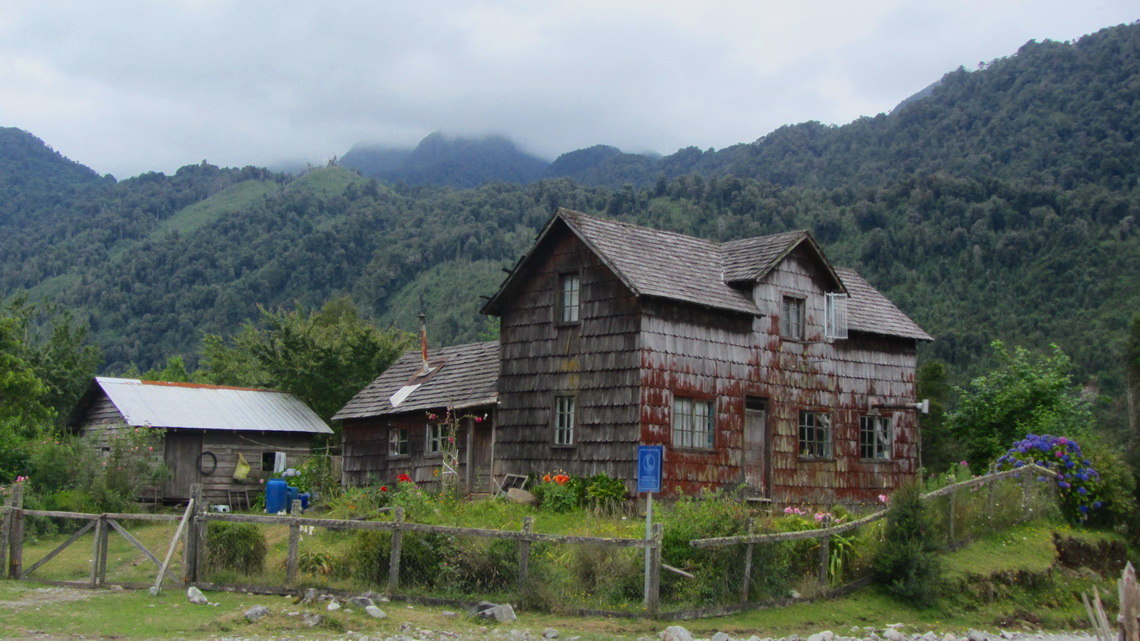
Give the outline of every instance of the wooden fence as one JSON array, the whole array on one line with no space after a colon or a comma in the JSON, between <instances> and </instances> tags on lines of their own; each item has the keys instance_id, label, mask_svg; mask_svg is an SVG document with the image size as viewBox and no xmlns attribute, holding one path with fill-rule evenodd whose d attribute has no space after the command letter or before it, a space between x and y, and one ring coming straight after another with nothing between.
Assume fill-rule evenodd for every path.
<instances>
[{"instance_id":1,"label":"wooden fence","mask_svg":"<svg viewBox=\"0 0 1140 641\"><path fill-rule=\"evenodd\" d=\"M643 595L643 608L640 612L582 611L592 613L690 618L715 615L774 604L752 602L749 598L754 552L758 546L818 538L818 582L827 586L831 537L851 532L886 517L885 509L847 523L804 531L757 534L755 524L750 522L748 535L690 541L692 549L738 548L743 555L743 570L738 599L731 603L697 609L661 611L661 570L692 578L688 573L662 564L663 525L655 523L650 538L612 538L557 535L533 532L533 517L526 517L520 531L510 531L431 525L406 522L402 508L391 508L392 521L340 520L302 517L296 508L293 516L217 513L207 511L197 486L192 506L184 516L149 514L90 514L22 509L21 485L15 484L7 505L0 510L0 568L8 568L0 575L25 580L92 529L94 534L90 574L86 581L38 581L95 587L106 585L107 541L112 532L120 534L155 565L158 578L156 586L166 579L180 586L195 585L203 589L240 590L296 595L306 587L298 584L298 552L303 528L324 528L337 531L386 531L391 533L385 593L390 597L445 603L457 600L423 598L401 589L400 578L405 533L436 534L452 537L471 537L514 541L517 545L517 594L521 594L530 574L532 545L540 543L648 550ZM284 584L259 586L211 583L204 580L203 566L206 555L206 529L209 522L227 522L285 526L289 528ZM961 512L955 495L988 487L988 522L993 524L993 484L1020 475L1022 480L1021 519L1030 517L1029 482L1037 476L1055 476L1053 472L1032 464L1022 468L980 477L945 487L922 497L928 501L946 500L943 516L949 542L962 539L954 532ZM84 520L88 522L63 543L27 568L23 567L24 528L26 516ZM120 523L127 520L152 521L184 521L174 539L182 537L183 551L177 574L168 567L170 555L162 562ZM841 592L865 583L869 577L862 577L829 593ZM119 582L125 587L150 587L146 584Z\"/></svg>"}]
</instances>

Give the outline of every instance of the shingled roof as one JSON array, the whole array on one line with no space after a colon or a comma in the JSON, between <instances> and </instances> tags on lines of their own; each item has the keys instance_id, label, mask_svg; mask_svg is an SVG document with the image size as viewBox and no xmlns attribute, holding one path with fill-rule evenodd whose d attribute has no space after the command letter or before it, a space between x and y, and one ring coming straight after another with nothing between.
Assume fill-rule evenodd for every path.
<instances>
[{"instance_id":1,"label":"shingled roof","mask_svg":"<svg viewBox=\"0 0 1140 641\"><path fill-rule=\"evenodd\" d=\"M849 297L847 309L848 329L855 331L930 341L934 339L857 273L853 269L837 268L836 271L846 286Z\"/></svg>"},{"instance_id":2,"label":"shingled roof","mask_svg":"<svg viewBox=\"0 0 1140 641\"><path fill-rule=\"evenodd\" d=\"M417 374L422 368L422 352L416 351L405 354L370 384L356 395L334 416L333 420L364 418L411 411L437 409L447 407L461 408L491 405L497 402L497 387L499 368L499 342L491 341L442 348L428 354L430 373L417 383ZM404 393L395 406L391 401L402 389Z\"/></svg>"}]
</instances>

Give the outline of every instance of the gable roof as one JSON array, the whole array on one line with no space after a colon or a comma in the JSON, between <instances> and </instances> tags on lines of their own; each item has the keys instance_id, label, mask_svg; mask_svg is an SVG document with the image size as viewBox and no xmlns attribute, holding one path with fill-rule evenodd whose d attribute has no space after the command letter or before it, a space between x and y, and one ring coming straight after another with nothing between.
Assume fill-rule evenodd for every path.
<instances>
[{"instance_id":1,"label":"gable roof","mask_svg":"<svg viewBox=\"0 0 1140 641\"><path fill-rule=\"evenodd\" d=\"M849 296L847 311L848 329L856 331L928 341L933 341L932 337L892 303L887 298L853 270L837 267L836 271L845 283Z\"/></svg>"},{"instance_id":2,"label":"gable roof","mask_svg":"<svg viewBox=\"0 0 1140 641\"><path fill-rule=\"evenodd\" d=\"M421 351L407 352L371 383L357 394L332 419L337 420L363 418L415 411L422 411L447 407L459 408L492 405L498 401L497 388L499 369L499 341L491 341L441 348L429 354L429 375L421 377L417 376L422 366ZM392 405L393 396L405 389L403 399L398 397L398 404Z\"/></svg>"},{"instance_id":3,"label":"gable roof","mask_svg":"<svg viewBox=\"0 0 1140 641\"><path fill-rule=\"evenodd\" d=\"M844 287L818 245L807 231L796 231L723 243L591 216L560 207L541 231L530 251L518 261L516 268L485 306L482 312L494 314L500 311L505 296L521 278L518 266L527 263L554 230L563 225L580 239L622 282L634 295L663 298L729 311L758 315L762 314L753 301L751 290L746 287L735 287L760 280L782 259L795 248L806 243L817 256L840 290Z\"/></svg>"},{"instance_id":4,"label":"gable roof","mask_svg":"<svg viewBox=\"0 0 1140 641\"><path fill-rule=\"evenodd\" d=\"M88 404L92 393L101 390L121 414L128 425L192 429L289 432L320 434L333 434L332 430L304 403L291 394L276 391L207 385L145 381L134 379L96 377L85 399ZM82 401L71 422L77 423L84 405Z\"/></svg>"},{"instance_id":5,"label":"gable roof","mask_svg":"<svg viewBox=\"0 0 1140 641\"><path fill-rule=\"evenodd\" d=\"M929 335L853 270L834 268L809 231L801 230L720 243L694 237L591 216L560 207L546 224L529 252L521 258L495 295L483 306L483 313L500 314L509 294L525 276L520 267L542 251L543 241L562 228L577 236L616 276L634 295L664 298L728 311L759 315L764 313L755 304L749 284L763 280L781 261L801 246L817 260L835 291L849 293L848 320L850 330L921 340L933 340Z\"/></svg>"}]
</instances>

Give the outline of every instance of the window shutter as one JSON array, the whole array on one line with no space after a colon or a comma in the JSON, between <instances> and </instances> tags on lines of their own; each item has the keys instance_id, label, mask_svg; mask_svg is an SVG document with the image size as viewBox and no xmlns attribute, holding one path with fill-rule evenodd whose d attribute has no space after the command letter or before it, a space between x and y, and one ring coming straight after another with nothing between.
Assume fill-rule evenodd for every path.
<instances>
[{"instance_id":1,"label":"window shutter","mask_svg":"<svg viewBox=\"0 0 1140 641\"><path fill-rule=\"evenodd\" d=\"M843 339L848 339L847 306L848 295L844 293L826 293L825 323L825 337L830 340Z\"/></svg>"}]
</instances>

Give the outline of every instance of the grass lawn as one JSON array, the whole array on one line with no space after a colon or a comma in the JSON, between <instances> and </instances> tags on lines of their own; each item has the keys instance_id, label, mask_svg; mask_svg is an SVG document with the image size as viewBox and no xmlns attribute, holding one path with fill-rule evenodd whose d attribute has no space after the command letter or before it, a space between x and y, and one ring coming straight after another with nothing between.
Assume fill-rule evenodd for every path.
<instances>
[{"instance_id":1,"label":"grass lawn","mask_svg":"<svg viewBox=\"0 0 1140 641\"><path fill-rule=\"evenodd\" d=\"M829 628L837 634L851 634L852 626L881 628L890 623L902 623L906 632L1014 629L1058 629L1081 625L1083 614L1078 595L1096 585L1102 592L1112 594L1115 577L1103 578L1091 572L1065 570L1053 566L1054 553L1050 525L1036 521L982 538L944 557L948 595L937 606L920 610L892 599L873 587L863 588L843 598L740 613L730 616L679 622L699 637L723 631L735 637L803 635ZM123 639L166 638L200 639L213 635L272 636L303 634L307 638L341 637L349 630L372 636L397 634L401 623L424 629L476 633L482 623L444 613L459 607L433 607L397 602L379 604L390 616L377 621L360 612L327 612L322 605L295 605L292 598L209 591L206 596L218 606L195 606L186 601L184 589L168 587L157 597L141 591L91 590L52 587L30 582L0 581L0 637L114 637ZM539 636L547 626L559 630L562 637L577 635L584 641L654 636L673 622L648 620L575 617L522 611L517 623L501 626L506 629L527 629ZM246 622L242 613L257 603L269 607L272 615L254 625ZM165 526L144 527L136 536L169 542ZM300 612L322 613L326 622L310 630L300 622ZM79 574L85 564L81 553L66 564ZM75 549L90 553L90 546L79 542ZM158 545L150 548L161 557L166 547ZM152 565L145 570L153 581ZM573 530L571 522L558 525Z\"/></svg>"}]
</instances>

